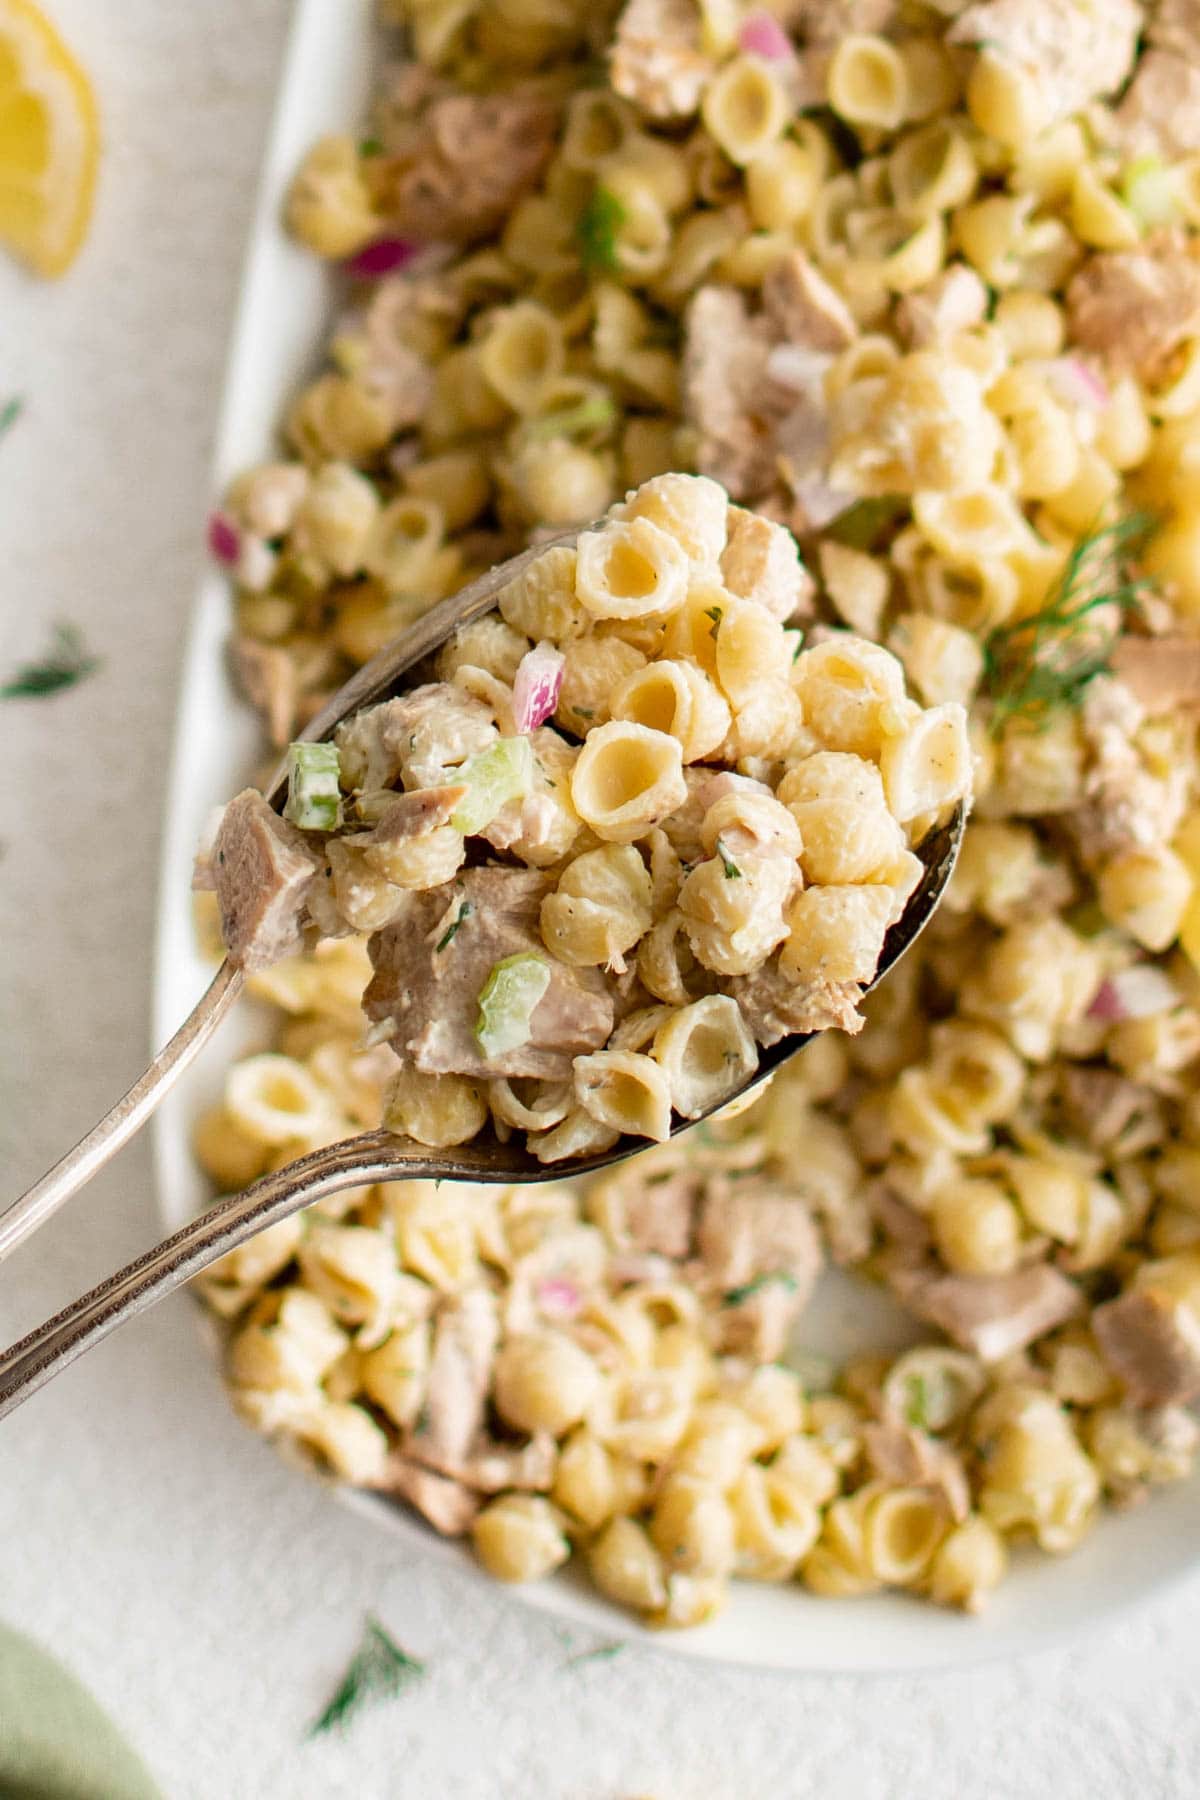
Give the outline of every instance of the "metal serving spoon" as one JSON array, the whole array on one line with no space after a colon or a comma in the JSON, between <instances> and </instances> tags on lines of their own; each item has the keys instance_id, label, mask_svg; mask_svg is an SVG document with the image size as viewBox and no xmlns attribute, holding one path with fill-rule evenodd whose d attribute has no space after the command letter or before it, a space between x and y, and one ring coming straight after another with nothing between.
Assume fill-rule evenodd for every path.
<instances>
[{"instance_id":1,"label":"metal serving spoon","mask_svg":"<svg viewBox=\"0 0 1200 1800\"><path fill-rule=\"evenodd\" d=\"M322 1148L229 1196L0 1355L0 1418L94 1344L264 1228L340 1189L379 1181L424 1178L505 1184L540 1182L598 1170L646 1148L645 1140L625 1138L606 1152L546 1166L514 1140L503 1143L490 1135L448 1150L430 1149L402 1136L377 1129ZM0 1262L91 1179L145 1123L212 1034L243 986L243 973L226 959L191 1014L137 1082L97 1125L43 1177L0 1215ZM494 568L464 589L436 605L354 676L307 726L305 739L325 740L344 719L391 694L405 673L441 646L457 629L492 610L499 592L550 546L544 542ZM881 981L915 940L937 907L954 868L967 813L961 803L947 823L918 848L926 873L887 937L872 987ZM758 1067L738 1095L759 1085L816 1034L795 1034L762 1051ZM277 811L286 797L287 777L281 769L266 794ZM579 533L572 532L550 542L571 545ZM673 1126L673 1135L700 1121Z\"/></svg>"}]
</instances>

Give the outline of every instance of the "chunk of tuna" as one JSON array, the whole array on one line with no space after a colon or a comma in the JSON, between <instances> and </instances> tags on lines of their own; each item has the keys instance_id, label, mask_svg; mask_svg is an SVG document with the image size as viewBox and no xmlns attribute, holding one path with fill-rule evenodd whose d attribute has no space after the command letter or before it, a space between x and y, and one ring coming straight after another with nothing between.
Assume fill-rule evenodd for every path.
<instances>
[{"instance_id":1,"label":"chunk of tuna","mask_svg":"<svg viewBox=\"0 0 1200 1800\"><path fill-rule=\"evenodd\" d=\"M493 232L507 219L518 201L536 186L554 151L560 108L546 96L529 91L501 94L456 94L432 101L415 128L412 145L391 158L381 173L384 209L395 232L427 242L471 243Z\"/></svg>"},{"instance_id":2,"label":"chunk of tuna","mask_svg":"<svg viewBox=\"0 0 1200 1800\"><path fill-rule=\"evenodd\" d=\"M717 1347L722 1353L767 1361L783 1357L793 1324L809 1300L822 1264L820 1241L810 1213L801 1200L745 1178L735 1186L731 1181L710 1183L699 1214L696 1235L698 1260L692 1267L698 1282L719 1292L724 1303L712 1318Z\"/></svg>"},{"instance_id":3,"label":"chunk of tuna","mask_svg":"<svg viewBox=\"0 0 1200 1800\"><path fill-rule=\"evenodd\" d=\"M1104 1150L1122 1139L1126 1155L1134 1147L1127 1142L1128 1129L1137 1122L1150 1133L1150 1143L1158 1140L1160 1102L1150 1089L1109 1068L1099 1065L1077 1064L1064 1066L1060 1079L1060 1091L1067 1123L1086 1142Z\"/></svg>"},{"instance_id":4,"label":"chunk of tuna","mask_svg":"<svg viewBox=\"0 0 1200 1800\"><path fill-rule=\"evenodd\" d=\"M711 1188L704 1199L697 1224L697 1244L700 1274L707 1285L729 1296L759 1281L762 1285L779 1276L782 1288L796 1299L797 1309L809 1298L822 1264L819 1239L807 1208L794 1197L781 1195L769 1187L744 1180L736 1185L723 1183Z\"/></svg>"},{"instance_id":5,"label":"chunk of tuna","mask_svg":"<svg viewBox=\"0 0 1200 1800\"><path fill-rule=\"evenodd\" d=\"M1159 153L1170 159L1185 156L1200 148L1200 65L1164 49L1150 48L1139 60L1135 75L1115 115L1123 143L1131 153L1139 155Z\"/></svg>"},{"instance_id":6,"label":"chunk of tuna","mask_svg":"<svg viewBox=\"0 0 1200 1800\"><path fill-rule=\"evenodd\" d=\"M1077 1314L1083 1306L1082 1293L1069 1279L1047 1263L1035 1263L1002 1276L942 1275L897 1267L889 1272L889 1279L902 1301L921 1318L943 1330L954 1342L978 1355L984 1362L994 1362L1020 1350Z\"/></svg>"},{"instance_id":7,"label":"chunk of tuna","mask_svg":"<svg viewBox=\"0 0 1200 1800\"><path fill-rule=\"evenodd\" d=\"M926 1433L892 1419L868 1423L863 1430L864 1448L873 1473L892 1485L929 1489L941 1498L955 1522L965 1518L970 1509L970 1489L960 1459Z\"/></svg>"},{"instance_id":8,"label":"chunk of tuna","mask_svg":"<svg viewBox=\"0 0 1200 1800\"><path fill-rule=\"evenodd\" d=\"M236 633L230 645L230 659L233 675L240 691L261 715L271 745L281 749L291 742L295 734L299 703L299 682L296 664L288 651L278 646L266 644L243 633Z\"/></svg>"},{"instance_id":9,"label":"chunk of tuna","mask_svg":"<svg viewBox=\"0 0 1200 1800\"><path fill-rule=\"evenodd\" d=\"M652 118L667 120L688 118L697 112L705 87L716 71L716 60L702 48L702 18L695 0L628 0L618 18L610 56L610 80L614 91L635 103Z\"/></svg>"},{"instance_id":10,"label":"chunk of tuna","mask_svg":"<svg viewBox=\"0 0 1200 1800\"><path fill-rule=\"evenodd\" d=\"M820 352L835 353L847 347L858 335L857 325L846 303L803 251L797 249L789 253L770 269L763 279L762 295L766 316L778 341L794 344Z\"/></svg>"},{"instance_id":11,"label":"chunk of tuna","mask_svg":"<svg viewBox=\"0 0 1200 1800\"><path fill-rule=\"evenodd\" d=\"M386 403L393 433L421 424L434 392L434 374L429 362L413 346L429 338L454 338L466 314L464 293L454 289L442 274L419 278L406 274L381 282L371 296L361 320L361 363L355 368L358 381Z\"/></svg>"},{"instance_id":12,"label":"chunk of tuna","mask_svg":"<svg viewBox=\"0 0 1200 1800\"><path fill-rule=\"evenodd\" d=\"M371 842L379 845L399 843L423 836L449 822L468 791L464 785L418 789L408 793L398 794L394 801L389 802L369 835Z\"/></svg>"},{"instance_id":13,"label":"chunk of tuna","mask_svg":"<svg viewBox=\"0 0 1200 1800\"><path fill-rule=\"evenodd\" d=\"M1195 0L1152 0L1145 36L1151 45L1173 54L1194 65L1200 65L1200 9Z\"/></svg>"},{"instance_id":14,"label":"chunk of tuna","mask_svg":"<svg viewBox=\"0 0 1200 1800\"><path fill-rule=\"evenodd\" d=\"M474 1444L466 1457L441 1471L477 1493L495 1493L512 1489L528 1492L547 1491L553 1482L557 1457L557 1444L549 1433L538 1433L523 1445L501 1444L484 1436Z\"/></svg>"},{"instance_id":15,"label":"chunk of tuna","mask_svg":"<svg viewBox=\"0 0 1200 1800\"><path fill-rule=\"evenodd\" d=\"M633 1164L627 1179L616 1178L603 1195L603 1223L606 1234L625 1249L679 1260L687 1256L691 1247L695 1212L704 1184L692 1169L683 1166L653 1180L636 1173L637 1164Z\"/></svg>"},{"instance_id":16,"label":"chunk of tuna","mask_svg":"<svg viewBox=\"0 0 1200 1800\"><path fill-rule=\"evenodd\" d=\"M408 1502L443 1536L460 1537L469 1530L482 1504L480 1496L459 1482L443 1476L400 1454L394 1454L388 1458L382 1478L376 1485L380 1491L398 1496Z\"/></svg>"},{"instance_id":17,"label":"chunk of tuna","mask_svg":"<svg viewBox=\"0 0 1200 1800\"><path fill-rule=\"evenodd\" d=\"M400 697L363 710L338 728L336 735L343 782L358 790L379 790L402 778L408 788L432 788L452 784L454 770L471 756L483 750L499 736L487 705L451 683L437 682L421 686Z\"/></svg>"},{"instance_id":18,"label":"chunk of tuna","mask_svg":"<svg viewBox=\"0 0 1200 1800\"><path fill-rule=\"evenodd\" d=\"M1183 342L1200 332L1200 252L1178 231L1158 232L1137 250L1099 253L1089 258L1071 280L1067 292L1068 336L1082 348L1103 355L1112 367L1128 368L1147 380L1160 373Z\"/></svg>"},{"instance_id":19,"label":"chunk of tuna","mask_svg":"<svg viewBox=\"0 0 1200 1800\"><path fill-rule=\"evenodd\" d=\"M717 1348L722 1354L750 1359L757 1363L779 1360L784 1357L793 1325L802 1311L806 1296L799 1293L784 1279L768 1278L743 1298L720 1309L713 1318Z\"/></svg>"},{"instance_id":20,"label":"chunk of tuna","mask_svg":"<svg viewBox=\"0 0 1200 1800\"><path fill-rule=\"evenodd\" d=\"M832 48L847 34L883 34L895 24L899 10L898 0L791 0L784 10L784 22L810 45Z\"/></svg>"},{"instance_id":21,"label":"chunk of tuna","mask_svg":"<svg viewBox=\"0 0 1200 1800\"><path fill-rule=\"evenodd\" d=\"M897 1266L904 1261L918 1265L927 1261L932 1245L932 1233L927 1220L882 1178L871 1183L867 1194L871 1213L890 1243L892 1263ZM863 1253L871 1247L868 1242Z\"/></svg>"},{"instance_id":22,"label":"chunk of tuna","mask_svg":"<svg viewBox=\"0 0 1200 1800\"><path fill-rule=\"evenodd\" d=\"M898 333L911 350L941 345L961 332L981 324L986 316L989 300L988 291L981 277L964 263L954 262L928 283L903 296L897 303L895 316Z\"/></svg>"},{"instance_id":23,"label":"chunk of tuna","mask_svg":"<svg viewBox=\"0 0 1200 1800\"><path fill-rule=\"evenodd\" d=\"M1183 708L1200 707L1200 638L1179 636L1152 638L1123 635L1113 652L1112 667L1120 682L1131 691L1148 716L1157 717L1171 714Z\"/></svg>"},{"instance_id":24,"label":"chunk of tuna","mask_svg":"<svg viewBox=\"0 0 1200 1800\"><path fill-rule=\"evenodd\" d=\"M461 1464L484 1429L486 1405L499 1335L496 1299L489 1290L478 1286L447 1298L436 1315L432 1353L423 1410L405 1448L408 1455L420 1462L443 1466Z\"/></svg>"},{"instance_id":25,"label":"chunk of tuna","mask_svg":"<svg viewBox=\"0 0 1200 1800\"><path fill-rule=\"evenodd\" d=\"M789 981L774 962L747 975L722 983L722 988L738 1001L747 1026L759 1044L770 1047L786 1036L835 1028L854 1035L861 1031L865 1022L857 1009L864 992L858 983L821 981L797 984Z\"/></svg>"},{"instance_id":26,"label":"chunk of tuna","mask_svg":"<svg viewBox=\"0 0 1200 1800\"><path fill-rule=\"evenodd\" d=\"M567 968L548 953L539 931L540 903L552 883L537 871L496 867L467 869L450 884L410 895L404 912L371 938L369 949L375 973L364 995L364 1011L373 1022L391 1021L396 1052L424 1073L568 1080L574 1056L603 1047L614 1026L614 1005L598 970ZM478 997L495 963L519 953L536 953L550 969L550 984L532 1014L530 1043L488 1060L474 1037Z\"/></svg>"},{"instance_id":27,"label":"chunk of tuna","mask_svg":"<svg viewBox=\"0 0 1200 1800\"><path fill-rule=\"evenodd\" d=\"M1157 775L1144 761L1135 737L1145 715L1139 702L1125 682L1101 679L1089 686L1082 710L1083 734L1091 756L1084 776L1084 802L1065 818L1081 859L1089 867L1123 851L1169 843L1182 820L1190 788L1185 770L1178 767Z\"/></svg>"},{"instance_id":28,"label":"chunk of tuna","mask_svg":"<svg viewBox=\"0 0 1200 1800\"><path fill-rule=\"evenodd\" d=\"M300 949L307 900L321 865L302 833L278 816L256 789L246 789L226 806L210 862L220 911L222 935L231 962L250 973L264 969Z\"/></svg>"},{"instance_id":29,"label":"chunk of tuna","mask_svg":"<svg viewBox=\"0 0 1200 1800\"><path fill-rule=\"evenodd\" d=\"M1142 8L1132 0L1104 0L1098 5L1085 0L983 0L962 12L946 34L950 43L968 45L1015 64L1036 81L1048 123L1080 111L1094 98L1111 95L1120 88L1133 67L1142 20Z\"/></svg>"},{"instance_id":30,"label":"chunk of tuna","mask_svg":"<svg viewBox=\"0 0 1200 1800\"><path fill-rule=\"evenodd\" d=\"M686 314L682 379L686 415L699 434L696 458L698 470L719 481L735 499L751 500L772 486L777 468L772 424L777 408L766 370L770 341L763 319L752 317L745 297L733 288L713 285L698 289Z\"/></svg>"},{"instance_id":31,"label":"chunk of tuna","mask_svg":"<svg viewBox=\"0 0 1200 1800\"><path fill-rule=\"evenodd\" d=\"M1200 1324L1192 1312L1168 1294L1149 1288L1142 1291L1134 1289L1095 1309L1091 1324L1101 1352L1136 1404L1147 1406L1189 1402L1200 1395Z\"/></svg>"}]
</instances>

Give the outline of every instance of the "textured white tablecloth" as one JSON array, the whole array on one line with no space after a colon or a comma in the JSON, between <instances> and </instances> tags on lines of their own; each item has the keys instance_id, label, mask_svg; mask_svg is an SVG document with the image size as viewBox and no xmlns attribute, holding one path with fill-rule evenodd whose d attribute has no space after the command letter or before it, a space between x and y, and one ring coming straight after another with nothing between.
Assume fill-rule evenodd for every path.
<instances>
[{"instance_id":1,"label":"textured white tablecloth","mask_svg":"<svg viewBox=\"0 0 1200 1800\"><path fill-rule=\"evenodd\" d=\"M282 1464L231 1417L200 1348L191 1305L179 1298L119 1335L0 1428L0 1615L57 1650L110 1710L175 1800L606 1800L754 1800L777 1795L838 1800L1144 1800L1200 1794L1200 1595L1195 1588L1061 1652L942 1677L863 1681L731 1675L643 1651L568 1669L563 1633L550 1622L396 1547ZM106 660L102 675L57 702L1 709L0 895L5 1193L37 1174L99 1114L144 1062L159 812L182 630L198 566L211 432L248 210L289 7L279 0L50 0L99 85L108 142L98 218L84 257L65 285L47 289L0 267L0 395L24 392L28 411L0 447L0 667L38 650L53 618L76 618ZM0 1275L0 1333L7 1342L151 1241L156 1228L147 1151L136 1147ZM303 1743L303 1731L341 1671L369 1606L432 1668L428 1680L400 1702L363 1719L348 1739Z\"/></svg>"}]
</instances>

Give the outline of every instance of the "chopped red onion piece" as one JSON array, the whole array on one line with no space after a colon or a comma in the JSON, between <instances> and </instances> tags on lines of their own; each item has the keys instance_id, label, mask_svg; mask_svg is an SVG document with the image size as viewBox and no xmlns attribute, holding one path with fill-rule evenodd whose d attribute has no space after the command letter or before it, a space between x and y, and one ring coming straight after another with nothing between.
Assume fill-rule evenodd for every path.
<instances>
[{"instance_id":1,"label":"chopped red onion piece","mask_svg":"<svg viewBox=\"0 0 1200 1800\"><path fill-rule=\"evenodd\" d=\"M237 528L227 515L215 510L208 519L207 540L210 551L216 560L229 567L236 566L241 552L240 535Z\"/></svg>"},{"instance_id":2,"label":"chopped red onion piece","mask_svg":"<svg viewBox=\"0 0 1200 1800\"><path fill-rule=\"evenodd\" d=\"M1080 358L1073 356L1063 356L1046 361L1040 365L1042 374L1058 398L1070 405L1080 406L1092 411L1099 411L1108 405L1110 397L1109 390L1101 377Z\"/></svg>"},{"instance_id":3,"label":"chopped red onion piece","mask_svg":"<svg viewBox=\"0 0 1200 1800\"><path fill-rule=\"evenodd\" d=\"M538 1304L544 1314L551 1317L570 1318L578 1311L582 1301L582 1295L575 1283L565 1278L551 1277L538 1283L536 1289Z\"/></svg>"},{"instance_id":4,"label":"chopped red onion piece","mask_svg":"<svg viewBox=\"0 0 1200 1800\"><path fill-rule=\"evenodd\" d=\"M1135 964L1103 980L1089 1006L1087 1016L1097 1022L1108 1024L1148 1017L1170 1010L1179 1003L1179 994L1170 978L1154 964Z\"/></svg>"},{"instance_id":5,"label":"chopped red onion piece","mask_svg":"<svg viewBox=\"0 0 1200 1800\"><path fill-rule=\"evenodd\" d=\"M421 246L413 240L399 237L384 237L371 242L341 265L346 273L356 279L378 278L395 272L408 266L419 253Z\"/></svg>"},{"instance_id":6,"label":"chopped red onion piece","mask_svg":"<svg viewBox=\"0 0 1200 1800\"><path fill-rule=\"evenodd\" d=\"M795 54L794 48L786 32L776 18L768 12L759 10L747 16L739 31L738 42L742 51L773 61L791 60Z\"/></svg>"},{"instance_id":7,"label":"chopped red onion piece","mask_svg":"<svg viewBox=\"0 0 1200 1800\"><path fill-rule=\"evenodd\" d=\"M543 640L526 654L517 668L513 686L513 708L515 728L518 735L525 735L540 727L556 708L561 690L565 661L564 654Z\"/></svg>"}]
</instances>

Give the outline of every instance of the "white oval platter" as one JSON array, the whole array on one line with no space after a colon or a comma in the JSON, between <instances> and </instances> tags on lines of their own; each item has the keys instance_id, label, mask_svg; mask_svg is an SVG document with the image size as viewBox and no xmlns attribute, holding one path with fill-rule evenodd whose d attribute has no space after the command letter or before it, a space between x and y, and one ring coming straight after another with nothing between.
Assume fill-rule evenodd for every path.
<instances>
[{"instance_id":1,"label":"white oval platter","mask_svg":"<svg viewBox=\"0 0 1200 1800\"><path fill-rule=\"evenodd\" d=\"M680 1655L763 1669L820 1672L910 1672L1043 1648L1180 1579L1200 1562L1200 1510L1192 1484L1182 1484L1133 1513L1105 1518L1079 1552L1060 1561L1031 1553L1021 1557L982 1617L970 1620L903 1597L816 1599L797 1586L737 1584L731 1604L717 1620L691 1632L645 1635L570 1576L510 1591L523 1602L612 1635L637 1636ZM286 184L308 145L325 131L353 130L362 117L376 50L371 0L298 0L272 134L263 169L220 417L215 460L214 493L240 469L270 453L285 402L319 354L332 307L328 281L314 259L289 242L278 224ZM193 852L211 809L234 793L260 753L256 724L229 686L223 653L230 620L227 584L215 570L202 580L187 639L164 835L153 1028L155 1045L166 1041L212 975L194 945L189 888ZM188 1151L189 1122L219 1093L223 1070L233 1055L266 1042L267 1021L246 1002L163 1106L155 1122L156 1168L163 1226L173 1231L208 1203L209 1192ZM827 1285L805 1327L809 1347L837 1351L895 1337L897 1322L868 1290L840 1280ZM377 1529L390 1530L434 1555L474 1569L468 1550L439 1538L412 1516L378 1499L334 1486L334 1493Z\"/></svg>"}]
</instances>

